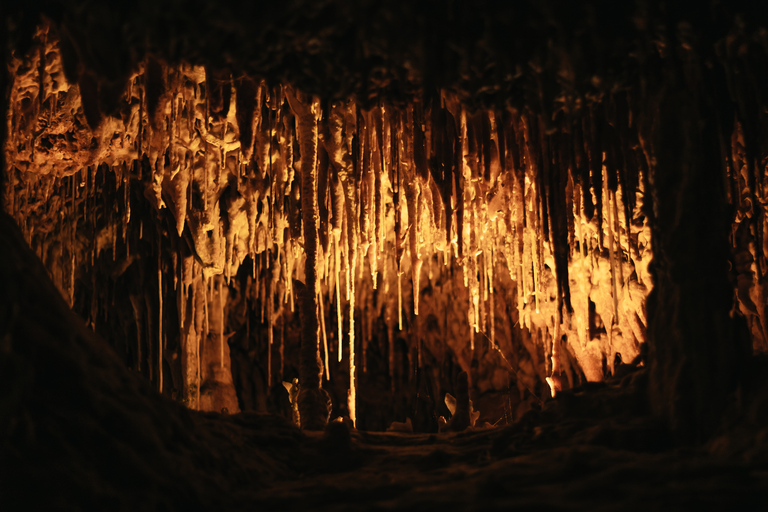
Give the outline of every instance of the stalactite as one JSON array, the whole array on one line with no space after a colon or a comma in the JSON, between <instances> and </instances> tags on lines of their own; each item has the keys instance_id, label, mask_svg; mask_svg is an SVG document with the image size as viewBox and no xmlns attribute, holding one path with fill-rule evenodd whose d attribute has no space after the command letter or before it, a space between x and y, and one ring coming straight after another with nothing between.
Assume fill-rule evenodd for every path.
<instances>
[{"instance_id":1,"label":"stalactite","mask_svg":"<svg viewBox=\"0 0 768 512\"><path fill-rule=\"evenodd\" d=\"M551 373L546 379L546 381L550 387L551 396L555 398L558 392L562 390L561 368L560 351L560 333L559 324L556 324L555 326L551 349Z\"/></svg>"},{"instance_id":2,"label":"stalactite","mask_svg":"<svg viewBox=\"0 0 768 512\"><path fill-rule=\"evenodd\" d=\"M595 211L597 220L599 244L603 247L603 194L602 177L603 159L602 136L602 110L600 105L592 105L588 117L588 132L589 160L592 190L595 200Z\"/></svg>"},{"instance_id":3,"label":"stalactite","mask_svg":"<svg viewBox=\"0 0 768 512\"><path fill-rule=\"evenodd\" d=\"M623 252L621 232L621 226L618 213L619 209L619 203L617 197L618 189L611 192L610 197L613 208L612 207L613 217L613 230L615 234L616 252L615 250L616 265L619 271L619 285L623 288L626 284L624 277Z\"/></svg>"},{"instance_id":4,"label":"stalactite","mask_svg":"<svg viewBox=\"0 0 768 512\"><path fill-rule=\"evenodd\" d=\"M340 288L341 270L341 254L339 244L340 228L339 230L339 234L334 233L335 266L335 271L336 275L335 280L337 323L338 353L338 362L342 362L343 342L343 338L342 309Z\"/></svg>"},{"instance_id":5,"label":"stalactite","mask_svg":"<svg viewBox=\"0 0 768 512\"><path fill-rule=\"evenodd\" d=\"M495 308L495 299L494 278L495 254L495 249L493 245L490 246L490 260L487 265L487 279L490 304L489 305L489 315L488 328L490 332L490 342L492 347L497 347L495 333L495 317L496 313ZM494 232L494 238L496 235Z\"/></svg>"},{"instance_id":6,"label":"stalactite","mask_svg":"<svg viewBox=\"0 0 768 512\"><path fill-rule=\"evenodd\" d=\"M136 354L137 352L136 365L137 371L141 373L142 365L142 359L143 361L142 352L141 335L142 329L140 307L137 295L131 295L130 300L133 312L135 328L136 328Z\"/></svg>"},{"instance_id":7,"label":"stalactite","mask_svg":"<svg viewBox=\"0 0 768 512\"><path fill-rule=\"evenodd\" d=\"M268 310L269 304L267 299L268 297L268 280L261 277L267 275L266 266L266 253L260 253L258 257L258 266L257 273L260 278L258 281L258 298L260 306L260 319L262 324L265 324L271 321L269 314L272 313Z\"/></svg>"},{"instance_id":8,"label":"stalactite","mask_svg":"<svg viewBox=\"0 0 768 512\"><path fill-rule=\"evenodd\" d=\"M142 333L146 340L147 350L147 364L148 376L151 382L155 382L155 377L159 375L155 372L156 354L157 352L153 343L154 335L152 312L152 304L150 295L143 295L143 305L144 309L142 313L145 319L144 327L146 327L143 333Z\"/></svg>"},{"instance_id":9,"label":"stalactite","mask_svg":"<svg viewBox=\"0 0 768 512\"><path fill-rule=\"evenodd\" d=\"M613 224L613 217L612 213L614 206L612 200L613 197L608 188L608 178L604 175L603 184L603 197L607 204L604 203L602 209L606 214L606 221L608 241L610 270L611 290L613 309L613 319L612 324L618 321L618 299L617 270L616 253ZM604 173L607 173L607 166L603 166Z\"/></svg>"},{"instance_id":10,"label":"stalactite","mask_svg":"<svg viewBox=\"0 0 768 512\"><path fill-rule=\"evenodd\" d=\"M207 322L204 315L207 308L207 285L204 276L199 277L197 276L203 273L197 270L197 266L193 261L192 273L195 284L195 289L193 301L195 313L193 313L193 328L195 333L194 340L195 376L195 408L200 409L200 402L202 383L202 350L203 344L207 342L207 331L204 336L200 336L203 329L207 329ZM199 314L202 308L203 314Z\"/></svg>"},{"instance_id":11,"label":"stalactite","mask_svg":"<svg viewBox=\"0 0 768 512\"><path fill-rule=\"evenodd\" d=\"M163 389L163 340L164 336L163 319L163 314L164 310L163 305L163 285L162 252L162 233L158 232L157 252L158 256L157 265L158 289L158 390L162 395Z\"/></svg>"},{"instance_id":12,"label":"stalactite","mask_svg":"<svg viewBox=\"0 0 768 512\"><path fill-rule=\"evenodd\" d=\"M388 194L385 185L386 181L384 180L386 171L384 144L383 111L379 107L371 112L370 118L372 162L373 170L373 220L371 228L373 233L374 253L370 259L374 290L378 288L379 280L379 272L386 272L386 263L382 262L384 267L380 269L380 260L384 250L386 236L384 229L386 221L385 198Z\"/></svg>"},{"instance_id":13,"label":"stalactite","mask_svg":"<svg viewBox=\"0 0 768 512\"><path fill-rule=\"evenodd\" d=\"M482 257L480 267L477 272L478 294L478 305L476 309L476 318L478 322L478 327L477 332L487 333L486 303L487 299L487 284L486 261L486 255L483 253L478 256Z\"/></svg>"},{"instance_id":14,"label":"stalactite","mask_svg":"<svg viewBox=\"0 0 768 512\"><path fill-rule=\"evenodd\" d=\"M210 316L209 311L209 305L211 302L211 279L203 272L203 338L202 336L203 343L208 343L210 324L209 320ZM200 353L199 349L197 353Z\"/></svg>"},{"instance_id":15,"label":"stalactite","mask_svg":"<svg viewBox=\"0 0 768 512\"><path fill-rule=\"evenodd\" d=\"M280 332L279 355L279 364L278 381L282 382L284 375L284 367L285 361L284 357L285 339L285 319L282 317L280 325Z\"/></svg>"},{"instance_id":16,"label":"stalactite","mask_svg":"<svg viewBox=\"0 0 768 512\"><path fill-rule=\"evenodd\" d=\"M303 331L301 345L299 407L302 429L317 430L324 428L328 420L328 415L321 391L322 363L319 356L319 337L316 299L319 287L317 275L318 269L317 238L317 154L319 101L312 99L308 105L296 97L294 91L287 89L286 96L298 122L298 132L301 151L301 182L302 222L304 234L304 249L306 254L305 275L306 284L302 296Z\"/></svg>"},{"instance_id":17,"label":"stalactite","mask_svg":"<svg viewBox=\"0 0 768 512\"><path fill-rule=\"evenodd\" d=\"M325 310L324 305L325 301L322 292L316 299L319 306L319 312L323 344L323 357L326 380L330 381L329 349L326 327L325 316Z\"/></svg>"},{"instance_id":18,"label":"stalactite","mask_svg":"<svg viewBox=\"0 0 768 512\"><path fill-rule=\"evenodd\" d=\"M349 303L349 339L348 343L349 351L349 391L348 400L349 416L354 427L356 421L356 406L357 402L356 391L356 374L355 351L355 293L353 288Z\"/></svg>"},{"instance_id":19,"label":"stalactite","mask_svg":"<svg viewBox=\"0 0 768 512\"><path fill-rule=\"evenodd\" d=\"M367 374L368 348L369 344L374 340L374 336L373 332L374 328L374 322L377 315L371 314L363 316L365 322L366 332L363 342L362 350L363 368L363 372ZM372 287L367 289L366 298L366 303L364 311L371 312L375 311L375 309L373 294L373 285Z\"/></svg>"},{"instance_id":20,"label":"stalactite","mask_svg":"<svg viewBox=\"0 0 768 512\"><path fill-rule=\"evenodd\" d=\"M555 274L557 285L557 323L562 323L564 306L569 314L572 310L570 293L569 272L568 262L570 250L568 229L567 188L566 184L568 173L567 169L568 163L553 143L559 139L540 133L543 157L543 171L549 177L547 189L547 195L549 212L551 252L553 253L555 266ZM540 125L545 126L544 120L540 118ZM567 141L559 145L560 147L567 146ZM562 134L559 140L568 139Z\"/></svg>"},{"instance_id":21,"label":"stalactite","mask_svg":"<svg viewBox=\"0 0 768 512\"><path fill-rule=\"evenodd\" d=\"M223 282L219 282L219 287L218 298L219 306L218 310L219 316L219 344L220 368L224 368L225 365L224 362L225 355L224 346L225 341L224 336L224 331L225 327L224 320L224 311Z\"/></svg>"},{"instance_id":22,"label":"stalactite","mask_svg":"<svg viewBox=\"0 0 768 512\"><path fill-rule=\"evenodd\" d=\"M354 426L356 421L356 374L355 351L355 312L356 292L355 277L358 263L359 251L360 228L358 220L359 197L357 197L359 176L358 161L355 149L359 149L359 135L357 119L357 107L349 102L345 111L345 123L347 138L347 146L352 154L352 166L346 166L340 174L341 181L344 186L346 198L345 204L346 208L347 244L348 255L347 262L347 284L349 307L349 327L348 336L349 358L349 377L348 406L350 419Z\"/></svg>"},{"instance_id":23,"label":"stalactite","mask_svg":"<svg viewBox=\"0 0 768 512\"><path fill-rule=\"evenodd\" d=\"M91 132L83 118L83 142L47 153L28 141L52 134L81 134L66 127L23 127L17 115L9 118L12 133L43 129L23 140L34 159L15 146L9 149L14 166L7 195L31 245L52 264L56 282L72 304L80 294L80 280L95 269L111 245L115 266L139 262L135 242L161 221L143 214L136 220L137 207L168 208L170 230L152 250L173 251L176 304L164 304L157 331L159 353L139 356L159 381L164 363L165 315L178 314L185 401L199 409L200 376L210 367L209 320L219 327L219 368L225 367L224 330L234 317L225 318L224 280L237 289L238 270L249 255L252 275L244 307L258 303L268 332L267 381L278 371L275 335L280 337L280 378L291 332L282 316L283 304L295 311L293 279L314 269L313 299L324 351L326 378L330 379L326 316L335 300L339 363L347 336L350 375L348 405L353 421L357 403L356 349L361 349L363 372L375 345L378 314L383 312L387 333L381 351L388 360L391 387L414 378L398 367L401 335L407 356L426 364L426 354L451 349L465 372L474 363L463 354L469 333L471 349L480 331L499 352L511 357L513 335L522 328L533 352L552 343L551 355L573 353L576 363L563 363L563 371L579 368L593 380L596 354L619 351L629 359L644 328L643 299L649 288L647 222L641 210L644 190L641 178L654 150L642 138L623 92L608 98L565 98L565 107L551 116L535 106L468 109L458 93L444 91L395 106L382 101L365 111L352 99L323 107L301 101L281 86L186 64L143 61L129 82L120 119L105 118L99 132ZM755 154L735 127L728 135L733 171L735 205L759 193ZM51 236L35 212L55 200L66 216L54 222L62 230ZM141 337L132 353L154 347L145 340L150 317L141 303L134 317ZM589 301L613 328L606 334L589 334ZM79 92L74 87L58 107L79 112ZM92 319L108 313L95 292L91 297ZM162 255L158 255L158 300L163 300ZM28 92L16 86L10 101L20 103ZM440 318L439 336L430 332L430 315ZM304 185L311 163L314 190L308 195ZM44 100L36 113L57 120ZM575 311L565 315L571 284ZM251 336L250 311L245 316L246 339ZM315 111L310 123L298 105ZM82 242L86 230L94 233L94 243ZM498 316L510 310L510 328ZM313 257L307 233L316 235ZM343 328L345 309L349 310L348 332ZM300 313L308 297L299 292ZM302 134L311 123L317 135ZM458 289L448 285L456 272ZM305 145L321 143L319 153ZM750 285L746 296L760 294ZM410 271L411 287L402 288ZM146 195L134 187L149 185Z\"/></svg>"},{"instance_id":24,"label":"stalactite","mask_svg":"<svg viewBox=\"0 0 768 512\"><path fill-rule=\"evenodd\" d=\"M387 331L388 355L388 367L390 383L390 388L393 393L395 390L395 351L394 320L394 316L392 313L392 301L389 300L386 307L385 313L386 317Z\"/></svg>"},{"instance_id":25,"label":"stalactite","mask_svg":"<svg viewBox=\"0 0 768 512\"><path fill-rule=\"evenodd\" d=\"M175 269L176 270L174 278L177 283L175 287L176 295L176 306L178 314L178 334L180 340L184 340L184 327L186 319L187 285L184 272L185 262L181 255L180 250L174 253Z\"/></svg>"},{"instance_id":26,"label":"stalactite","mask_svg":"<svg viewBox=\"0 0 768 512\"><path fill-rule=\"evenodd\" d=\"M397 285L398 303L397 307L398 323L398 330L403 331L402 306L402 281L401 277L402 275L399 271L397 274Z\"/></svg>"},{"instance_id":27,"label":"stalactite","mask_svg":"<svg viewBox=\"0 0 768 512\"><path fill-rule=\"evenodd\" d=\"M402 148L403 156L401 160L404 178L405 192L408 220L408 238L411 263L411 271L413 290L413 307L414 315L419 315L420 276L422 263L418 248L419 228L419 217L417 213L421 193L418 174L414 162L414 139L413 134L415 129L412 108L407 111L407 120L404 120L404 131L406 135L403 139L404 144Z\"/></svg>"},{"instance_id":28,"label":"stalactite","mask_svg":"<svg viewBox=\"0 0 768 512\"><path fill-rule=\"evenodd\" d=\"M74 292L75 285L74 281L75 277L75 263L74 242L77 223L76 206L75 179L73 174L70 178L70 188L71 202L69 230L69 303L70 307L74 306Z\"/></svg>"},{"instance_id":29,"label":"stalactite","mask_svg":"<svg viewBox=\"0 0 768 512\"><path fill-rule=\"evenodd\" d=\"M268 334L268 387L272 385L272 370L273 369L272 358L274 343L274 334L275 324L281 313L283 308L278 301L280 276L283 269L280 263L279 252L278 253L278 261L271 265L269 284L269 291L267 298L267 306L269 311ZM271 252L266 256L271 257Z\"/></svg>"},{"instance_id":30,"label":"stalactite","mask_svg":"<svg viewBox=\"0 0 768 512\"><path fill-rule=\"evenodd\" d=\"M377 279L378 239L376 229L377 210L376 195L376 170L379 166L376 152L375 131L372 111L368 111L365 115L364 143L363 148L364 155L363 162L363 199L362 224L361 229L364 234L363 244L366 248L364 254L368 254L368 259L373 287L377 287Z\"/></svg>"},{"instance_id":31,"label":"stalactite","mask_svg":"<svg viewBox=\"0 0 768 512\"><path fill-rule=\"evenodd\" d=\"M286 298L290 306L291 313L295 311L295 301L293 284L294 268L295 260L294 245L290 239L286 239L286 275L285 279L286 289Z\"/></svg>"}]
</instances>

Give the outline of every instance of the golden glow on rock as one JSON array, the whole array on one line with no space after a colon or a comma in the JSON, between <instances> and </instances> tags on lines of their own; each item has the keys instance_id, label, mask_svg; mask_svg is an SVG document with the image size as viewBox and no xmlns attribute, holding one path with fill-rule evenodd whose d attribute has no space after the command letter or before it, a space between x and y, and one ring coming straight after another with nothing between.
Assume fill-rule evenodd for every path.
<instances>
[{"instance_id":1,"label":"golden glow on rock","mask_svg":"<svg viewBox=\"0 0 768 512\"><path fill-rule=\"evenodd\" d=\"M349 416L355 421L355 375L369 343L379 343L389 355L390 375L395 386L395 333L400 330L411 345L435 354L451 350L473 385L501 389L510 385L508 369L516 371L519 393L548 381L553 392L580 380L602 380L618 352L626 362L636 357L645 338L645 299L649 290L650 235L642 211L643 179L635 190L610 186L603 153L592 150L590 129L555 123L523 110L467 110L456 95L444 90L435 104L381 105L363 111L352 99L320 108L319 98L294 99L291 89L243 78L212 79L203 67L147 60L128 81L116 116L103 116L97 127L89 127L84 106L99 99L81 97L81 89L64 81L56 39L41 27L35 50L14 60L6 152L10 168L6 202L33 247L39 251L63 294L73 301L75 270L105 250L128 266L133 259L124 230L132 220L128 189L139 186L155 210L169 209L174 219L174 236L188 239L193 251L174 260L173 279L158 273L158 281L176 289L178 318L182 341L182 397L191 408L236 411L231 392L217 398L201 396L201 382L209 373L225 388L231 385L225 327L227 284L248 256L255 265L273 265L267 282L253 281L273 345L273 329L284 308L294 309L294 279L304 282L310 265L316 278L323 348L330 333L338 339L324 350L326 367L331 347L341 361L343 337L347 337L349 364ZM94 240L78 238L78 224L93 215L95 166L108 165L126 199ZM317 240L316 261L307 262L307 219L313 219ZM301 130L314 129L316 155L305 165L307 143ZM372 323L379 316L387 325L388 339L374 339ZM585 183L575 166L586 166L604 175ZM602 207L589 216L583 199L591 195ZM479 370L471 365L481 340L486 347ZM308 169L315 173L311 187L298 186ZM117 238L122 237L126 254L115 256ZM632 194L634 211L625 210L625 194ZM295 215L309 204L315 204L310 216ZM268 384L275 384L270 350ZM567 220L567 225L557 226L555 215ZM602 191L589 184L602 181ZM309 189L316 197L300 197ZM567 264L558 270L557 257Z\"/></svg>"}]
</instances>

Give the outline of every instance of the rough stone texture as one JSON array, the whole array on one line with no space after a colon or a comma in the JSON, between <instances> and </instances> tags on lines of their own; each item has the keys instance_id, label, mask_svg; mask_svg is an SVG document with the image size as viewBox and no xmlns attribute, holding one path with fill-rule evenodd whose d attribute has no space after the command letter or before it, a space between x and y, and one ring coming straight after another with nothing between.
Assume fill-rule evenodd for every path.
<instances>
[{"instance_id":1,"label":"rough stone texture","mask_svg":"<svg viewBox=\"0 0 768 512\"><path fill-rule=\"evenodd\" d=\"M579 166L591 166L602 177L602 151L592 149L597 136L591 125L607 126L608 118L591 119L585 135L578 121L557 120L558 134L544 134L545 120L534 112L494 109L469 110L455 93L441 92L448 108L419 103L404 107L386 104L366 112L352 99L318 114L319 147L315 189L318 223L317 265L308 265L301 192L299 119L293 115L282 86L270 87L189 64L167 65L152 56L140 64L118 102L124 107L120 119L106 117L91 131L79 88L61 78L62 44L53 25L43 25L35 34L33 50L14 61L12 136L5 148L13 164L5 202L69 302L124 354L127 362L169 392L193 408L233 410L231 404L200 400L199 393L228 381L207 370L222 365L215 346L268 343L259 365L267 378L256 386L273 387L285 367L283 325L290 322L296 298L291 282L316 268L322 311L323 349L346 351L347 369L325 365L332 375L353 373L348 388L355 389L358 364L365 374L372 353L387 359L393 388L400 373L413 386L412 368L432 358L440 374L432 387L452 386L456 373L442 374L443 360L454 359L479 391L517 393L522 402L549 376L573 386L584 380L599 381L612 371L617 355L633 361L645 337L644 299L649 287L650 236L642 214L642 190L638 168L621 168L631 178L617 182L615 154L606 163L607 190L600 179L584 181ZM216 300L224 277L232 293L239 286L238 307ZM606 146L631 162L640 157L636 148ZM397 330L409 344L399 363L393 338ZM261 311L258 330L239 309ZM162 288L155 292L130 283L135 279ZM596 215L590 196L606 197ZM553 358L554 338L562 339L564 349ZM47 68L41 72L40 54L46 54ZM558 219L548 239L549 218ZM265 330L267 339L249 340ZM354 414L348 405L336 413Z\"/></svg>"},{"instance_id":2,"label":"rough stone texture","mask_svg":"<svg viewBox=\"0 0 768 512\"><path fill-rule=\"evenodd\" d=\"M682 437L694 442L707 437L717 426L729 395L735 388L750 350L748 337L736 328L744 319L734 317L734 306L728 274L728 230L721 162L726 158L721 153L714 113L706 113L705 105L718 101L717 92L705 84L694 59L685 75L669 69L665 90L658 92L658 119L654 122L657 139L656 163L650 174L655 186L653 226L654 260L650 269L655 285L648 302L651 373L651 401L656 411L671 421L671 427ZM681 59L691 58L682 52Z\"/></svg>"},{"instance_id":3,"label":"rough stone texture","mask_svg":"<svg viewBox=\"0 0 768 512\"><path fill-rule=\"evenodd\" d=\"M505 361L529 407L541 407L543 380L570 381L557 400L498 432L487 459L484 433L442 438L358 436L360 447L335 426L318 445L287 426L277 426L255 444L287 439L295 449L239 452L261 422L200 416L154 396L73 316L5 216L0 231L7 240L2 340L3 412L3 479L15 498L79 507L204 508L226 494L232 507L261 500L266 506L423 507L424 495L444 504L507 507L543 500L557 507L596 505L600 490L622 488L630 508L657 502L692 505L732 506L763 498L765 370L748 352L731 297L737 296L756 349L766 349L765 279L768 250L765 209L766 7L754 3L553 2L531 4L282 2L266 8L207 2L139 2L128 6L76 1L44 4L51 21L43 26L32 3L9 10L14 79L8 152L20 169L9 169L2 199L71 306L93 303L92 325L108 300L100 298L95 277L106 274L113 285L127 269L155 291L128 294L136 331L148 333L128 356L166 393L164 355L183 357L181 399L199 401L201 371L187 372L210 336L209 280L234 273L246 317L232 331L249 348L253 308L260 307L268 329L265 388L280 389L286 344L272 344L282 306L293 304L292 276L302 271L300 189L294 177L296 120L286 112L281 83L317 95L335 123L323 129L331 203L318 207L344 212L346 220L319 234L326 255L337 241L324 292L329 305L344 264L351 262L348 326L355 327L355 298L363 311L362 363L389 360L389 381L371 384L418 395L419 404L439 403L440 383L464 369L475 386L514 386L487 370ZM648 310L649 372L634 373L622 386L630 395L595 394L584 400L578 383L624 372L647 325L640 298L652 280L655 287ZM375 225L393 228L374 245L391 257L381 293L353 284ZM438 277L439 258L419 246L419 235L430 235L431 246L454 240L442 227L455 226L455 256L462 264ZM406 318L408 342L393 337L401 307L394 304L398 288L421 315ZM366 188L373 164L376 188L393 192L385 224L369 217L383 203ZM429 310L427 298L463 279L445 308ZM676 442L711 442L685 453L670 450L667 428ZM259 494L251 488L265 473L282 482ZM505 270L510 276L505 300L492 293ZM448 323L436 313L456 308L467 321ZM38 26L54 27L61 39L40 41ZM170 344L160 325L177 324L182 332ZM40 478L57 482L46 495L30 487ZM403 467L443 471L421 480ZM373 309L379 312L378 344L372 344ZM616 423L599 419L611 407L619 407ZM313 469L315 478L297 483L291 476ZM412 275L413 295L401 276L428 263ZM658 456L637 455L638 447L664 451ZM397 445L379 458L375 443ZM566 479L573 485L561 493L548 492ZM304 455L307 465L275 463ZM498 231L483 235L498 211ZM652 242L655 260L649 269L645 252ZM96 172L82 167L99 163L113 165ZM70 164L53 166L45 151ZM429 348L452 346L449 358ZM321 462L335 452L344 454L331 465ZM614 452L582 447L607 443ZM264 252L276 240L279 257ZM567 422L587 410L587 422ZM246 254L256 278L247 279ZM136 494L132 477L147 485ZM386 374L382 364L367 379ZM489 340L475 339L481 325ZM660 442L643 446L650 433ZM329 473L348 470L349 480ZM685 484L659 485L679 477Z\"/></svg>"}]
</instances>

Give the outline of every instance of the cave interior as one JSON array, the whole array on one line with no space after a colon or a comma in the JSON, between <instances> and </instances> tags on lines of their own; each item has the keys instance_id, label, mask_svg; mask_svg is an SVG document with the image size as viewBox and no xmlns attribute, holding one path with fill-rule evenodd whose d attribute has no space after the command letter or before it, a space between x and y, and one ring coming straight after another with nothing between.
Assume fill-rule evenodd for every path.
<instances>
[{"instance_id":1,"label":"cave interior","mask_svg":"<svg viewBox=\"0 0 768 512\"><path fill-rule=\"evenodd\" d=\"M250 3L53 0L6 7L4 14L0 284L0 497L12 510L405 509L549 508L553 510L726 508L768 503L768 116L768 9L750 2L560 1L519 2L290 0L273 4Z\"/></svg>"}]
</instances>

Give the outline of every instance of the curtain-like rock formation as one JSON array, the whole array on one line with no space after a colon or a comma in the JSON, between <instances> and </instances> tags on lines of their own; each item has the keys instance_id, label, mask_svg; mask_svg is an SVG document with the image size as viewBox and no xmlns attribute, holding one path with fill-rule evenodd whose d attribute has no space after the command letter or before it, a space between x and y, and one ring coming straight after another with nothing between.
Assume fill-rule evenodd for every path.
<instances>
[{"instance_id":1,"label":"curtain-like rock formation","mask_svg":"<svg viewBox=\"0 0 768 512\"><path fill-rule=\"evenodd\" d=\"M573 31L557 32L558 13L542 11L528 19L534 32L558 42L528 52L514 45L524 71L495 55L498 25L488 22L479 59L498 59L499 85L475 92L473 69L467 56L461 78L442 77L426 62L410 74L400 96L328 95L312 101L313 122L291 97L302 87L214 66L189 63L150 52L106 76L80 43L83 36L48 22L37 27L28 50L13 55L6 155L9 162L3 200L63 294L98 330L111 325L129 326L122 340L126 358L162 390L196 408L233 410L233 384L227 364L229 346L250 347L263 328L267 335L258 360L266 389L280 388L297 297L312 339L311 374L321 359L346 362L332 368L348 379L348 402L336 410L355 419L357 377L366 371L372 346L387 363L390 388L414 386L415 368L454 360L475 389L518 390L521 398L578 384L605 378L619 361L635 361L646 338L645 298L654 283L665 283L656 296L651 352L657 392L664 397L690 379L675 370L693 365L696 380L711 371L726 380L740 351L717 355L732 331L729 319L706 333L720 332L702 356L673 332L666 347L663 332L683 317L669 311L684 280L676 265L705 251L702 290L718 296L734 289L757 349L765 349L765 219L762 194L765 177L761 146L761 87L754 75L765 61L764 36L727 17L697 38L682 13L645 7L621 22L628 36L599 51ZM694 187L691 168L725 184L722 191ZM141 285L117 300L113 289L136 279L157 287L151 294ZM609 36L595 18L576 16L571 22L595 28L597 42ZM728 259L723 237L730 223L733 254L730 277L721 271ZM711 232L689 239L686 226L711 225ZM710 208L706 221L689 219L690 209ZM677 406L658 410L673 422L682 420ZM714 322L729 308L724 299L707 317ZM712 169L701 163L696 147L711 151ZM684 119L700 119L704 131L669 114L677 108ZM694 96L675 99L674 87L691 89ZM294 290L294 279L306 280L309 293ZM628 52L638 65L617 65ZM702 402L693 406L692 418L704 415ZM686 253L676 250L683 240L692 241ZM490 100L482 106L469 92ZM708 306L690 304L700 315ZM657 262L649 272L652 248Z\"/></svg>"}]
</instances>

